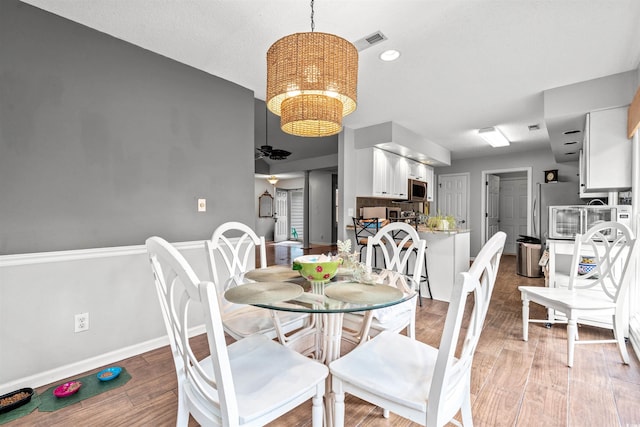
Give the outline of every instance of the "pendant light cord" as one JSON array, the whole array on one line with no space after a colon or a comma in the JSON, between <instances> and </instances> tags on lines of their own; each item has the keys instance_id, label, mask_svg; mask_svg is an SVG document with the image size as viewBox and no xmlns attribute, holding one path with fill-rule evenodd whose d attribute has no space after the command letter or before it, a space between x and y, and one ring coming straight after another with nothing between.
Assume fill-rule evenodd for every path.
<instances>
[{"instance_id":1,"label":"pendant light cord","mask_svg":"<svg viewBox=\"0 0 640 427\"><path fill-rule=\"evenodd\" d=\"M314 16L314 0L311 0L310 4L311 10L311 16L310 14L311 22L311 32L314 32L315 27Z\"/></svg>"}]
</instances>

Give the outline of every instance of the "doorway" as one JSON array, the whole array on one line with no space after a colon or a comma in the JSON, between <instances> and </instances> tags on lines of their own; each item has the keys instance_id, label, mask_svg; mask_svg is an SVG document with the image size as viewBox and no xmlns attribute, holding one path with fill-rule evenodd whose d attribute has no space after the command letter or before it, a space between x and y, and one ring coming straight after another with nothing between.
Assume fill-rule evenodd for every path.
<instances>
[{"instance_id":1,"label":"doorway","mask_svg":"<svg viewBox=\"0 0 640 427\"><path fill-rule=\"evenodd\" d=\"M293 240L302 242L304 238L304 194L302 189L294 189L290 191L290 221L291 235L290 239Z\"/></svg>"},{"instance_id":2,"label":"doorway","mask_svg":"<svg viewBox=\"0 0 640 427\"><path fill-rule=\"evenodd\" d=\"M525 168L482 171L482 178L485 184L482 188L483 193L481 197L482 213L481 242L485 243L496 231L504 231L507 235L504 251L505 254L515 254L517 249L516 240L522 235L530 235L531 215L531 202L532 196L531 191L532 167Z\"/></svg>"},{"instance_id":3,"label":"doorway","mask_svg":"<svg viewBox=\"0 0 640 427\"><path fill-rule=\"evenodd\" d=\"M283 189L277 188L275 191L275 201L274 218L275 222L274 229L274 242L279 242L288 240L289 236L289 229L288 225L289 221L288 206L288 191Z\"/></svg>"}]
</instances>

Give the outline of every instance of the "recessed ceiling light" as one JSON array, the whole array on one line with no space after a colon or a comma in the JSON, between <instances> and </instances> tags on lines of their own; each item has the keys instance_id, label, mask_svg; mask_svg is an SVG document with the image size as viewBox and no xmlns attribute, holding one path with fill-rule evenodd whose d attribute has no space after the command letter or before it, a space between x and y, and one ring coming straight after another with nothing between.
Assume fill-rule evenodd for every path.
<instances>
[{"instance_id":1,"label":"recessed ceiling light","mask_svg":"<svg viewBox=\"0 0 640 427\"><path fill-rule=\"evenodd\" d=\"M382 52L379 56L379 58L383 61L388 62L393 61L399 58L400 54L400 52L396 50L392 49Z\"/></svg>"}]
</instances>

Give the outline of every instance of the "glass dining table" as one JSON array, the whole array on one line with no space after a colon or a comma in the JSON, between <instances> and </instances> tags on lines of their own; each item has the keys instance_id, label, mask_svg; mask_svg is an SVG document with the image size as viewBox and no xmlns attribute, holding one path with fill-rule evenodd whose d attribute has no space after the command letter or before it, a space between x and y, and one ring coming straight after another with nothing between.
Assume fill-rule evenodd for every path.
<instances>
[{"instance_id":1,"label":"glass dining table","mask_svg":"<svg viewBox=\"0 0 640 427\"><path fill-rule=\"evenodd\" d=\"M253 270L235 280L239 285L225 291L225 297L229 302L247 304L275 311L309 313L311 321L309 325L291 334L287 339L286 345L327 365L340 357L344 313L363 313L363 322L371 322L376 313L388 315L398 308L397 305L417 297L417 285L410 276L390 270L376 269L363 275L340 269L334 278L327 283L309 282L287 266L276 265L265 268ZM331 380L329 376L326 393L327 411L327 425L332 425L333 396L331 390ZM277 326L278 316L273 316Z\"/></svg>"}]
</instances>

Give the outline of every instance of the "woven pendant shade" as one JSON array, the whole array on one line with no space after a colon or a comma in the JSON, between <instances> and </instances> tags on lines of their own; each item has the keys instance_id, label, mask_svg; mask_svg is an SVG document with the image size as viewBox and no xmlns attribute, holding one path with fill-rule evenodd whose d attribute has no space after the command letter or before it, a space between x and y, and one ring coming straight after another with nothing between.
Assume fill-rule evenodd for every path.
<instances>
[{"instance_id":1,"label":"woven pendant shade","mask_svg":"<svg viewBox=\"0 0 640 427\"><path fill-rule=\"evenodd\" d=\"M307 32L289 35L275 42L267 51L267 107L275 114L281 116L281 129L286 133L307 137L329 136L340 132L342 125L342 118L356 110L358 54L357 49L349 41L331 34L315 32Z\"/></svg>"}]
</instances>

